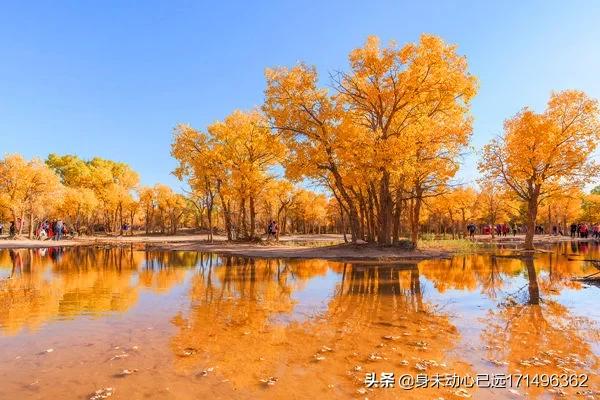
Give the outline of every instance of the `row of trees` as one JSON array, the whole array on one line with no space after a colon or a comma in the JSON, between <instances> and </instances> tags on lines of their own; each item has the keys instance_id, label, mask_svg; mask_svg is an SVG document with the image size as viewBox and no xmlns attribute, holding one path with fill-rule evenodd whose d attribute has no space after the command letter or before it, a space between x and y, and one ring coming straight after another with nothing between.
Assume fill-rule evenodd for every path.
<instances>
[{"instance_id":1,"label":"row of trees","mask_svg":"<svg viewBox=\"0 0 600 400\"><path fill-rule=\"evenodd\" d=\"M445 44L439 37L423 35L418 42L399 47L394 44L382 48L377 37L369 37L364 46L350 52L350 72L340 72L330 77L332 90L319 86L316 68L303 64L290 68L267 69L266 75L265 101L261 109L249 112L235 111L223 120L210 125L204 133L187 125L176 126L172 154L180 162L175 174L189 182L195 196L202 200L210 216L217 202L224 215L228 237L232 238L235 230L251 240L255 235L255 207L258 198L271 197L279 208L285 208L290 196L270 187L274 181L272 168L280 163L285 169L286 177L292 181L313 180L327 188L337 205L343 231L347 225L353 242L360 240L375 241L384 245L399 241L403 218L408 220L412 242L417 243L423 200L447 191L447 181L458 171L460 154L468 143L471 132L470 102L476 92L477 81L468 71L466 58L457 54L455 46Z\"/></svg>"},{"instance_id":2,"label":"row of trees","mask_svg":"<svg viewBox=\"0 0 600 400\"><path fill-rule=\"evenodd\" d=\"M473 223L480 226L485 225L495 226L499 224L508 224L511 229L516 226L520 228L526 227L528 211L527 204L514 197L511 192L502 186L486 184L476 190L472 188L458 188L452 189L440 196L428 199L424 203L424 210L421 220L421 227L427 232L439 234L448 234L454 237L464 235L466 231L466 224ZM595 188L589 195L578 189L563 192L547 198L539 203L536 224L543 227L546 232L553 232L554 227L566 234L573 222L598 223L600 219L600 188ZM491 229L490 234L494 235L495 231Z\"/></svg>"},{"instance_id":3,"label":"row of trees","mask_svg":"<svg viewBox=\"0 0 600 400\"><path fill-rule=\"evenodd\" d=\"M571 90L552 94L545 111L538 114L527 108L506 121L503 134L484 147L479 165L482 175L477 196L472 189L457 189L451 184L473 131L469 105L477 90L477 81L468 71L466 58L458 54L455 46L446 44L437 36L423 35L418 42L399 47L393 43L383 48L377 37L369 37L364 45L349 53L349 70L330 75L329 89L320 85L316 69L303 63L290 68L266 69L265 101L260 109L249 112L235 111L223 120L210 125L205 132L183 124L176 127L171 153L180 162L175 174L190 184L193 193L205 207L210 220L214 207L222 209L228 237L240 236L251 239L256 235L256 199L270 199L274 210L285 210L290 201L290 184L275 180L273 168L281 164L288 179L294 182L308 179L317 182L328 191L339 216L336 226L343 232L349 231L352 241L364 240L385 245L398 242L408 229L411 242L416 245L424 221L436 216L455 228L467 220L468 197L476 197L478 213L474 218L492 223L502 220L518 221L527 226L526 247L532 248L536 223L547 216L550 222L565 212L565 204L577 204L582 187L599 174L599 166L590 160L600 134L597 103L582 92Z\"/></svg>"},{"instance_id":4,"label":"row of trees","mask_svg":"<svg viewBox=\"0 0 600 400\"><path fill-rule=\"evenodd\" d=\"M173 174L190 186L185 197L160 184L150 188L139 188L138 175L125 164L98 158L83 160L75 156L50 155L46 163L8 155L0 166L0 202L13 220L29 218L29 227L53 212L69 218L76 227L102 225L105 231L121 232L125 222L133 225L138 217L147 231L176 232L180 224L205 227L211 237L216 228L222 229L229 240L238 239L255 240L271 220L278 220L280 232L319 232L327 230L349 233L352 242L362 240L387 245L399 242L404 235L416 246L422 226L451 226L453 230L463 230L467 219L489 222L516 221L527 225L526 248L532 248L536 222L548 218L548 224L561 218L563 223L574 215L591 216L595 213L595 197L587 196L581 204L581 188L599 174L600 166L590 160L600 136L598 102L579 91L569 90L552 94L545 111L540 114L526 108L505 122L504 133L484 147L479 164L481 175L478 192L452 184L472 131L471 102L477 91L477 79L469 73L466 58L438 37L423 34L417 43L381 45L377 37L369 37L363 46L350 52L348 70L331 74L327 88L321 84L315 68L302 63L290 68L266 69L265 101L260 108L246 112L237 110L203 130L184 124L175 127L171 153L179 163ZM314 181L326 195L299 188L298 182Z\"/></svg>"},{"instance_id":5,"label":"row of trees","mask_svg":"<svg viewBox=\"0 0 600 400\"><path fill-rule=\"evenodd\" d=\"M71 229L79 233L101 231L123 234L124 225L139 224L143 209L144 215L143 223L147 232L158 231L175 233L179 224L183 222L188 203L184 197L166 186L143 187L139 185L139 175L126 164L100 158L84 160L74 155L63 155L50 154L45 162L37 159L28 160L14 153L0 160L0 221L15 221L19 235L27 228L29 237L33 237L35 229L42 221L54 219L63 219Z\"/></svg>"},{"instance_id":6,"label":"row of trees","mask_svg":"<svg viewBox=\"0 0 600 400\"><path fill-rule=\"evenodd\" d=\"M85 161L70 155L62 156L50 155L45 163L36 159L28 161L17 155L9 155L0 161L0 221L24 221L17 226L21 234L24 229L32 236L39 221L62 218L70 228L80 233L92 233L98 230L122 234L123 224L134 226L148 233L176 233L179 227L203 228L209 232L220 231L230 232L231 238L244 238L243 217L249 218L249 211L243 212L244 202L235 191L227 193L224 182L220 182L219 190L224 190L210 197L210 190L204 193L195 189L186 196L174 193L168 186L158 184L153 187L138 186L136 174L126 165L100 159ZM519 200L505 187L493 182L485 182L477 189L466 187L447 188L444 193L423 199L419 225L426 232L456 236L464 234L467 223L496 225L500 223L523 224L527 219L527 204ZM266 170L262 172L265 182L260 195L247 204L253 204L256 224L254 237L259 236L270 220L278 220L280 233L301 233L350 232L345 212L336 198L295 186L289 180L277 178ZM600 189L594 189L589 195L576 188L544 198L539 204L537 222L546 226L548 231L554 226L559 226L565 232L572 221L600 222ZM410 216L403 215L400 222L400 237L410 234ZM220 205L220 198L229 200L231 205L228 217ZM226 185L236 188L235 182L226 180ZM370 221L362 219L358 222L366 226ZM227 217L231 224L227 231Z\"/></svg>"},{"instance_id":7,"label":"row of trees","mask_svg":"<svg viewBox=\"0 0 600 400\"><path fill-rule=\"evenodd\" d=\"M38 159L27 160L20 155L12 154L0 160L0 223L14 220L18 235L27 234L32 238L40 222L62 219L73 232L92 234L98 231L123 235L125 225L137 228L149 233L175 234L182 227L207 229L209 233L229 226L231 238L243 237L243 226L237 206L227 194L220 194L232 202L231 208L224 208L211 202L210 198L199 197L197 189L186 195L176 193L168 186L160 184L150 187L140 185L138 174L126 164L99 158L84 160L74 155L49 155L45 162ZM253 215L255 235L259 230L255 227L261 226L260 233L264 232L263 227L272 219L280 220L280 232L316 233L325 231L327 226L332 226L330 215L330 202L326 195L296 187L286 180L267 180L262 197L245 201L249 208L245 212Z\"/></svg>"}]
</instances>

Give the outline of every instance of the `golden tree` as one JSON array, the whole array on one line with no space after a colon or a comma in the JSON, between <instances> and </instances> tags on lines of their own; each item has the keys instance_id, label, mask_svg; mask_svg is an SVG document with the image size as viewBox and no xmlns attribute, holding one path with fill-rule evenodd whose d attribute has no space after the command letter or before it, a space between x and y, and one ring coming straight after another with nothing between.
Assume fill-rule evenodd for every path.
<instances>
[{"instance_id":1,"label":"golden tree","mask_svg":"<svg viewBox=\"0 0 600 400\"><path fill-rule=\"evenodd\" d=\"M155 212L157 206L156 197L156 193L153 187L142 186L139 190L139 206L144 214L144 221L145 233L148 234L153 230L153 224Z\"/></svg>"},{"instance_id":2,"label":"golden tree","mask_svg":"<svg viewBox=\"0 0 600 400\"><path fill-rule=\"evenodd\" d=\"M455 46L445 44L440 38L423 34L417 44L411 43L399 49L393 42L388 48L381 48L378 37L370 36L364 47L353 50L349 57L351 72L340 74L335 85L345 106L351 111L355 123L367 131L366 144L373 149L369 163L371 169L377 173L378 208L377 212L378 232L377 239L380 244L390 244L392 239L392 227L394 203L393 193L394 179L401 177L412 169L418 170L412 177L415 194L412 241L416 245L418 233L418 215L423 193L429 187L433 188L446 181L456 170L455 163L456 151L467 143L471 128L467 116L470 101L476 93L476 79L468 73L466 58L457 54ZM451 166L440 169L440 163L449 162ZM413 159L406 160L407 155Z\"/></svg>"},{"instance_id":3,"label":"golden tree","mask_svg":"<svg viewBox=\"0 0 600 400\"><path fill-rule=\"evenodd\" d=\"M222 158L215 146L214 142L210 141L209 136L196 130L187 124L180 124L175 128L171 154L180 162L173 173L179 180L187 179L191 189L190 199L198 210L202 219L204 209L206 211L209 231L208 236L209 241L213 242L213 211L216 202L217 196L221 197L225 215L228 237L231 241L231 213L224 195L224 187L228 181L228 175L226 169L226 160Z\"/></svg>"},{"instance_id":4,"label":"golden tree","mask_svg":"<svg viewBox=\"0 0 600 400\"><path fill-rule=\"evenodd\" d=\"M317 87L318 76L315 68L300 64L290 69L286 68L266 69L267 86L265 90L265 102L263 108L273 127L282 133L290 154L284 162L286 174L292 180L307 178L318 179L325 175L330 176L331 187L337 197L344 203L349 219L353 242L357 241L359 234L359 219L356 202L349 189L349 184L345 178L343 168L349 167L348 156L359 152L359 148L350 146L349 134L355 130L347 118L341 104L325 90Z\"/></svg>"},{"instance_id":5,"label":"golden tree","mask_svg":"<svg viewBox=\"0 0 600 400\"><path fill-rule=\"evenodd\" d=\"M87 227L91 224L99 203L94 193L91 189L84 187L65 187L60 200L54 211L55 216L61 218L65 219L71 222L76 232L81 233L88 230Z\"/></svg>"},{"instance_id":6,"label":"golden tree","mask_svg":"<svg viewBox=\"0 0 600 400\"><path fill-rule=\"evenodd\" d=\"M592 222L596 222L600 221L600 194L591 193L583 197L581 204L581 216L584 220Z\"/></svg>"},{"instance_id":7,"label":"golden tree","mask_svg":"<svg viewBox=\"0 0 600 400\"><path fill-rule=\"evenodd\" d=\"M490 226L490 235L495 238L495 227L497 223L504 222L510 218L515 209L510 193L507 192L505 187L492 180L482 180L480 183L480 189L476 201L477 205L476 209L479 215L480 219Z\"/></svg>"},{"instance_id":8,"label":"golden tree","mask_svg":"<svg viewBox=\"0 0 600 400\"><path fill-rule=\"evenodd\" d=\"M139 181L139 175L127 164L97 157L90 160L83 160L73 155L66 155L60 156L51 153L45 163L56 172L65 186L73 188L86 188L92 190L98 202L98 220L103 219L106 232L114 232L118 231L122 234L122 229L126 214L125 206L131 202Z\"/></svg>"},{"instance_id":9,"label":"golden tree","mask_svg":"<svg viewBox=\"0 0 600 400\"><path fill-rule=\"evenodd\" d=\"M548 197L565 190L580 187L599 173L599 165L590 160L590 156L597 146L597 141L600 137L600 127L597 101L589 98L584 92L568 90L552 94L545 111L539 114L525 108L515 116L505 122L503 135L484 147L483 156L479 164L480 171L488 177L504 185L526 204L527 233L525 240L525 249L532 250L539 203Z\"/></svg>"},{"instance_id":10,"label":"golden tree","mask_svg":"<svg viewBox=\"0 0 600 400\"><path fill-rule=\"evenodd\" d=\"M467 71L466 59L456 54L456 48L433 36L423 35L418 43L399 48L394 44L381 49L377 37L369 37L365 46L351 52L349 57L351 72L339 74L334 81L336 95L317 87L317 70L302 64L292 68L268 69L266 95L264 109L274 127L283 133L291 155L286 162L286 173L291 179L312 178L327 182L344 213L348 215L353 241L366 237L385 245L397 239L404 190L415 200L412 215L417 214L423 197L437 191L456 171L456 158L460 149L467 143L470 132L469 103L476 91L476 81ZM418 222L413 227L413 237L418 236Z\"/></svg>"},{"instance_id":11,"label":"golden tree","mask_svg":"<svg viewBox=\"0 0 600 400\"><path fill-rule=\"evenodd\" d=\"M170 232L168 233L176 234L182 218L186 210L187 201L181 194L176 193L168 186L161 184L157 184L154 188L154 192L156 196L156 213L161 231L161 233Z\"/></svg>"},{"instance_id":12,"label":"golden tree","mask_svg":"<svg viewBox=\"0 0 600 400\"><path fill-rule=\"evenodd\" d=\"M202 197L206 205L211 208L217 195L225 221L228 239L232 239L234 235L234 228L244 237L252 239L256 236L257 212L257 200L264 195L269 181L274 178L269 169L283 159L285 148L275 133L271 131L263 115L257 111L246 112L235 111L222 121L215 122L208 127L208 133L197 131L186 125L176 126L172 150L172 154L180 163L174 174L181 179L187 178L193 192Z\"/></svg>"},{"instance_id":13,"label":"golden tree","mask_svg":"<svg viewBox=\"0 0 600 400\"><path fill-rule=\"evenodd\" d=\"M581 216L584 211L584 203L588 196L584 195L580 188L572 188L572 189L560 192L547 198L540 202L539 211L541 222L546 223L548 228L548 233L553 226L560 227L563 233L567 230L569 222L574 222ZM595 218L589 218L584 213L583 218L589 221L595 221Z\"/></svg>"},{"instance_id":14,"label":"golden tree","mask_svg":"<svg viewBox=\"0 0 600 400\"><path fill-rule=\"evenodd\" d=\"M49 213L53 205L58 199L61 188L58 176L40 160L35 159L28 161L18 154L12 154L0 160L0 207L7 209L17 226L18 235L22 233L26 216L29 220L29 237L33 237L35 221Z\"/></svg>"}]
</instances>

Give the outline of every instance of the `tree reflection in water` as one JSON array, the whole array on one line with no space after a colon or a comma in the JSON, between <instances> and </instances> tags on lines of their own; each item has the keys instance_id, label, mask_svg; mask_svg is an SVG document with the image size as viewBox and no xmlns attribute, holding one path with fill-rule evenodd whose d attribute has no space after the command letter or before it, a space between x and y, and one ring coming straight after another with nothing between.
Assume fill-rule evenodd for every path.
<instances>
[{"instance_id":1,"label":"tree reflection in water","mask_svg":"<svg viewBox=\"0 0 600 400\"><path fill-rule=\"evenodd\" d=\"M484 319L485 327L482 333L482 339L487 345L487 359L493 364L512 374L525 374L531 377L538 375L586 374L589 378L587 382L591 389L570 387L564 388L533 387L520 389L529 393L530 398L536 398L554 394L571 397L588 393L587 390L598 390L599 386L598 374L600 365L600 360L593 350L591 344L600 341L600 331L597 323L587 318L574 316L566 307L549 297L545 298L541 295L539 275L534 257L528 257L518 261L523 263L527 279L526 286L508 296L499 304L498 308L490 310ZM562 274L555 258L546 256L541 258L548 261L546 278L551 282L544 285L556 291Z\"/></svg>"},{"instance_id":2,"label":"tree reflection in water","mask_svg":"<svg viewBox=\"0 0 600 400\"><path fill-rule=\"evenodd\" d=\"M128 358L127 367L139 369L133 376L113 382L124 396L143 390L144 396L165 396L167 385L175 398L230 398L238 392L242 398L315 398L456 398L455 389L403 391L399 388L361 393L366 372L423 373L471 373L551 373L576 372L589 374L592 390L598 390L598 346L600 337L595 311L588 314L575 300L588 304L598 293L571 279L594 271L581 259L598 257L598 247L567 244L529 259L515 258L507 251L404 264L339 263L320 260L273 260L227 257L191 252L158 252L128 247L0 251L0 334L13 336L2 349L6 357L0 375L13 383L0 396L17 393L44 364L46 393L62 394L52 383L63 377L112 377L125 363L107 362L124 343L141 345L142 350ZM468 389L473 398L512 398L514 394L504 390ZM45 347L57 347L51 358L27 353L28 344L46 338ZM36 335L47 323L89 315L75 324L54 323L58 336ZM546 389L528 389L531 399L552 396ZM88 330L93 329L98 347L87 348ZM260 379L279 378L274 387L261 384ZM75 379L63 391L82 390ZM87 368L80 367L81 352L87 353ZM569 399L576 395L578 389L564 389Z\"/></svg>"},{"instance_id":3,"label":"tree reflection in water","mask_svg":"<svg viewBox=\"0 0 600 400\"><path fill-rule=\"evenodd\" d=\"M133 247L105 248L73 247L75 248L18 249L7 251L0 251L0 266L11 265L11 274L0 282L0 331L6 334L17 334L24 328L36 330L49 320L72 318L79 315L126 311L138 301L139 287L132 278L139 274L140 284L157 292L161 292L183 281L185 269L196 262L198 255L193 252L150 252L137 251Z\"/></svg>"},{"instance_id":4,"label":"tree reflection in water","mask_svg":"<svg viewBox=\"0 0 600 400\"><path fill-rule=\"evenodd\" d=\"M456 371L460 366L452 366L447 354L460 339L457 331L447 318L424 300L420 282L419 269L416 264L397 265L379 265L341 264L322 261L255 260L226 256L221 264L206 263L193 278L190 294L193 306L188 315L180 313L171 320L178 330L170 345L176 357L176 366L185 374L201 376L214 372L238 388L272 398L281 398L291 393L302 394L302 399L317 396L342 397L354 396L363 385L365 371L417 374L417 364L431 373ZM341 275L324 311L303 319L291 319L296 303L294 294L316 275L324 276L329 268ZM444 390L422 390L414 393L401 391L403 398L422 398L433 394L444 395ZM397 398L401 389L377 391L378 398ZM265 386L259 380L272 376L278 378L278 383L264 392Z\"/></svg>"}]
</instances>

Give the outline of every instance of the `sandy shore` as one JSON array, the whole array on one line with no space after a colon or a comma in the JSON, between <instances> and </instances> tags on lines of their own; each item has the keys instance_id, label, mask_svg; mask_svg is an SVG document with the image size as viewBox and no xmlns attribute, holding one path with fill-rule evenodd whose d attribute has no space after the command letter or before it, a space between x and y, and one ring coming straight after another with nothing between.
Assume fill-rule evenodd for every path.
<instances>
[{"instance_id":1,"label":"sandy shore","mask_svg":"<svg viewBox=\"0 0 600 400\"><path fill-rule=\"evenodd\" d=\"M40 248L60 246L67 247L73 246L138 245L145 245L154 250L214 252L220 254L266 258L334 259L339 260L375 260L379 261L408 260L417 260L433 258L447 258L462 250L452 245L452 241L448 241L448 246L444 245L444 241L435 241L436 246L430 246L425 242L421 249L412 251L396 247L379 247L367 244L353 245L344 243L342 235L333 234L311 235L291 235L280 238L280 242L270 241L263 241L259 243L237 242L227 242L224 236L214 235L214 243L208 243L207 234L182 234L169 236L138 235L132 236L106 236L84 237L59 241L46 240L42 241L22 238L16 239L0 238L0 248ZM475 242L484 245L494 244L518 247L525 240L522 235L493 238L486 236L477 236ZM541 235L535 237L535 244L542 247L550 244L574 240L579 241L589 241L593 239L572 239L568 237Z\"/></svg>"},{"instance_id":2,"label":"sandy shore","mask_svg":"<svg viewBox=\"0 0 600 400\"><path fill-rule=\"evenodd\" d=\"M331 234L313 235L292 235L281 237L279 242L271 241L263 241L259 243L237 242L228 242L225 237L215 235L213 243L209 243L206 234L183 234L172 236L147 236L143 235L116 237L105 236L85 237L55 241L50 240L42 241L22 238L16 239L9 239L5 237L0 240L0 248L40 248L60 246L67 247L75 246L132 245L145 245L154 250L211 252L221 254L266 258L334 259L339 260L417 260L429 258L446 258L452 254L448 250L430 249L410 251L396 247L389 247L383 248L366 244L354 245L344 243L342 235Z\"/></svg>"}]
</instances>

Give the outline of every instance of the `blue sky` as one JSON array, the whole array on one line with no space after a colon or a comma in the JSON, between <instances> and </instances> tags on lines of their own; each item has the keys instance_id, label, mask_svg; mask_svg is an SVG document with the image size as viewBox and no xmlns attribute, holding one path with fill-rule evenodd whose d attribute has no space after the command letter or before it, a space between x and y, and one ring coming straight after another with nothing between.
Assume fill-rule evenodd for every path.
<instances>
[{"instance_id":1,"label":"blue sky","mask_svg":"<svg viewBox=\"0 0 600 400\"><path fill-rule=\"evenodd\" d=\"M541 111L551 91L572 88L582 89L595 98L600 98L600 1L424 1L271 1L210 2L192 1L106 1L58 1L0 2L0 154L18 152L28 157L44 157L49 153L75 153L87 158L96 155L130 163L141 175L143 183L165 182L176 188L182 186L170 173L175 164L169 154L173 126L182 121L201 129L235 109L249 109L263 102L264 67L295 64L299 60L316 65L325 83L328 72L347 68L347 53L362 44L369 34L376 34L386 41L394 38L399 44L416 40L422 32L434 33L459 46L459 52L469 57L470 71L480 79L480 91L471 108L475 119L473 145L476 149L502 130L502 121L527 104ZM459 176L467 183L476 177L475 157L469 156Z\"/></svg>"}]
</instances>

